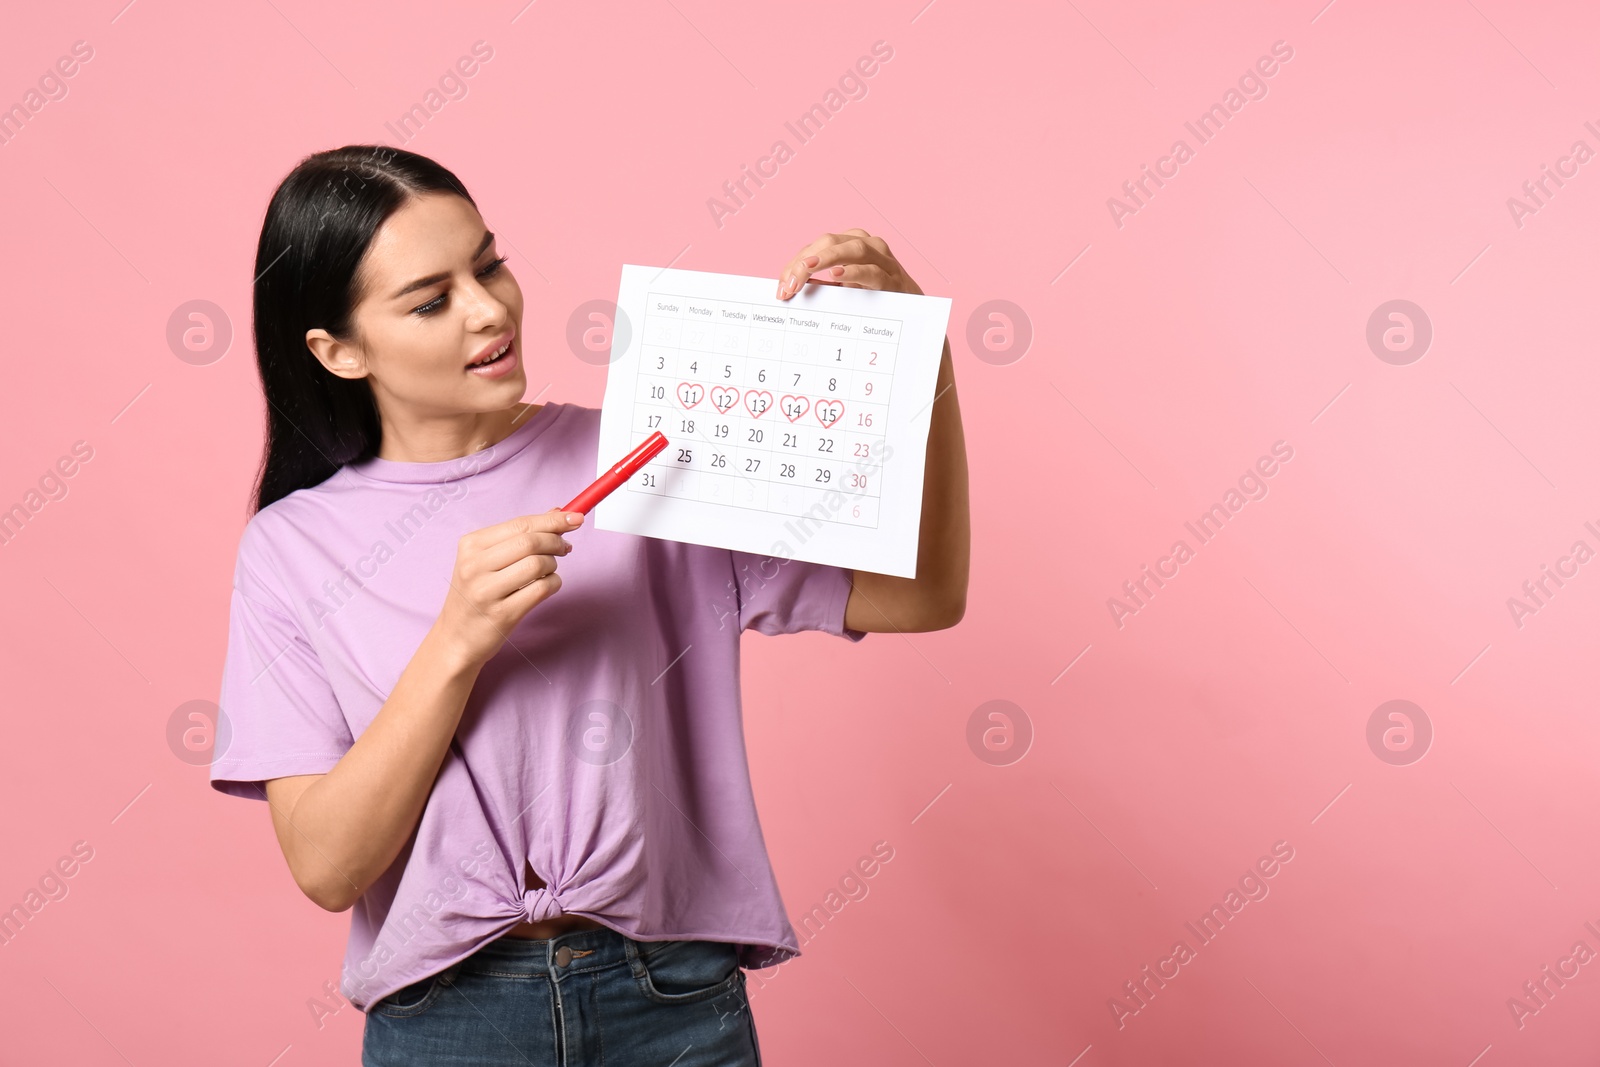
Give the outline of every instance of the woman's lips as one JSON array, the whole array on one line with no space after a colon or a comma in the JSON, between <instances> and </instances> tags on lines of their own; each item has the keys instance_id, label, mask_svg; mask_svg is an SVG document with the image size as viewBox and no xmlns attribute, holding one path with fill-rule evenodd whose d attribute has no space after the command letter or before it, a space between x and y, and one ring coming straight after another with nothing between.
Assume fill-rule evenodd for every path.
<instances>
[{"instance_id":1,"label":"woman's lips","mask_svg":"<svg viewBox=\"0 0 1600 1067\"><path fill-rule=\"evenodd\" d=\"M511 373L519 363L519 355L516 343L514 339L505 354L493 362L480 366L468 366L468 373L487 378L499 378Z\"/></svg>"}]
</instances>

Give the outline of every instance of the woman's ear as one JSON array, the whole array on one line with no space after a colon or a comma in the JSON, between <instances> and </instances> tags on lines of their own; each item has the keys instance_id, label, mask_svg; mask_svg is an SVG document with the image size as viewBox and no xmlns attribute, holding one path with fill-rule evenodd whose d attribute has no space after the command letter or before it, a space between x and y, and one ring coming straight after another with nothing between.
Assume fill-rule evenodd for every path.
<instances>
[{"instance_id":1,"label":"woman's ear","mask_svg":"<svg viewBox=\"0 0 1600 1067\"><path fill-rule=\"evenodd\" d=\"M339 340L324 329L317 328L307 331L306 342L309 350L328 371L340 377L352 380L366 377L368 373L364 356L355 345Z\"/></svg>"}]
</instances>

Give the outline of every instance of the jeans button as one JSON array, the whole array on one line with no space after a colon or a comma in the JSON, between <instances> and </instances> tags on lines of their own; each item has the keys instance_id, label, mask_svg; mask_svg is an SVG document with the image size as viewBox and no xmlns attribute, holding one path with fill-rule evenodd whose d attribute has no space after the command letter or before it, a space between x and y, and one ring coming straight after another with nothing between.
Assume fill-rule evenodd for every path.
<instances>
[{"instance_id":1,"label":"jeans button","mask_svg":"<svg viewBox=\"0 0 1600 1067\"><path fill-rule=\"evenodd\" d=\"M573 953L570 947L564 945L557 949L555 956L555 960L558 966L565 967L569 965L573 957Z\"/></svg>"}]
</instances>

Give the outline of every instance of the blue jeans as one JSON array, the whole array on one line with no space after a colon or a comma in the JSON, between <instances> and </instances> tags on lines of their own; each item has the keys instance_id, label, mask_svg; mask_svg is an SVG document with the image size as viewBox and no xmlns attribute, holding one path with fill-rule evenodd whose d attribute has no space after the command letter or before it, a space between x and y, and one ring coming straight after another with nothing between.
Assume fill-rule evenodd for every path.
<instances>
[{"instance_id":1,"label":"blue jeans","mask_svg":"<svg viewBox=\"0 0 1600 1067\"><path fill-rule=\"evenodd\" d=\"M498 938L460 962L372 1004L365 1021L362 1067L466 1067L536 1067L592 1064L691 1067L759 1067L762 1060L735 944L701 940L637 941L608 928L569 931L551 939Z\"/></svg>"}]
</instances>

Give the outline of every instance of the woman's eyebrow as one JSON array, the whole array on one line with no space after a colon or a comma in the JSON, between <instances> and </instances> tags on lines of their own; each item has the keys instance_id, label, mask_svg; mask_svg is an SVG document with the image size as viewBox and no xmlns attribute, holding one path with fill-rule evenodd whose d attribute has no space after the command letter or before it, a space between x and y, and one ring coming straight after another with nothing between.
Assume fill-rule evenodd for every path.
<instances>
[{"instance_id":1,"label":"woman's eyebrow","mask_svg":"<svg viewBox=\"0 0 1600 1067\"><path fill-rule=\"evenodd\" d=\"M416 280L393 294L392 299L397 299L406 295L411 292L443 281L449 278L449 272L432 275ZM492 231L485 231L482 241L472 257L475 261L492 242L496 236Z\"/></svg>"}]
</instances>

